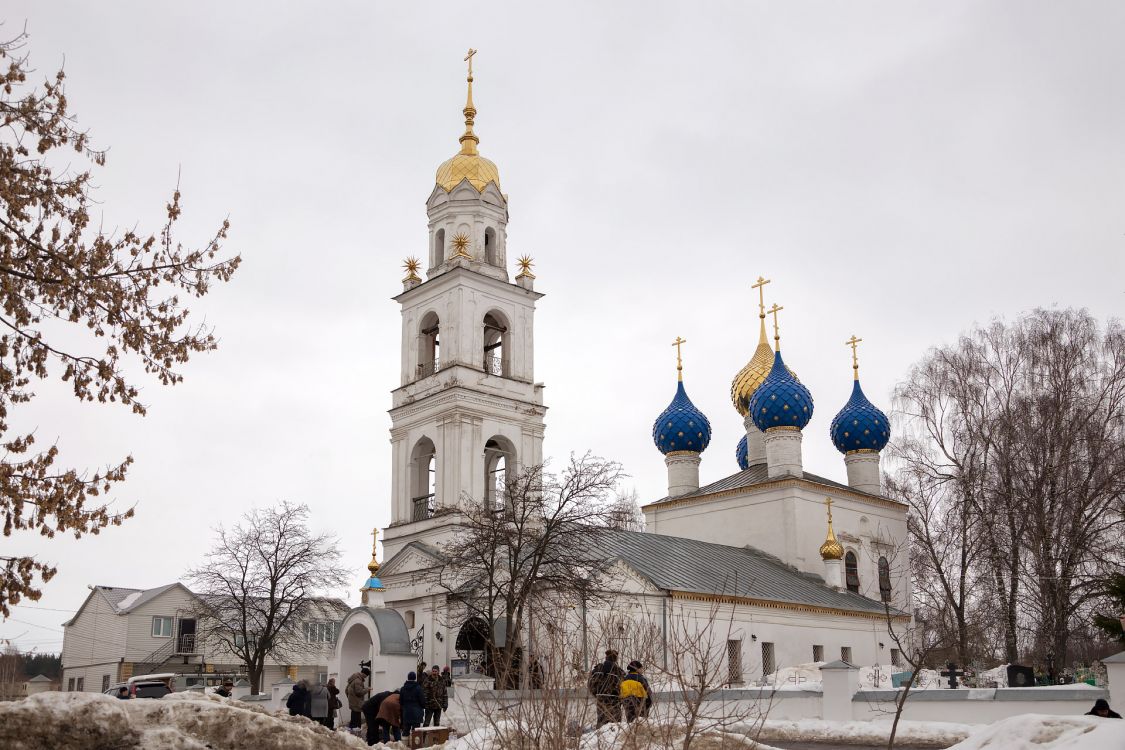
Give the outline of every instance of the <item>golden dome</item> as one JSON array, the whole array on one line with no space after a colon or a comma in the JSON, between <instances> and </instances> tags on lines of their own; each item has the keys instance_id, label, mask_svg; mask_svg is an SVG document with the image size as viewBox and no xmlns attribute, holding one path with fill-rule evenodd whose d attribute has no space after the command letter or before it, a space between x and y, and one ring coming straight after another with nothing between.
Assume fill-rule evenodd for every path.
<instances>
[{"instance_id":1,"label":"golden dome","mask_svg":"<svg viewBox=\"0 0 1125 750\"><path fill-rule=\"evenodd\" d=\"M772 368L774 357L774 353L768 342L764 318L762 316L760 330L760 341L751 359L743 369L737 374L732 382L731 391L732 402L738 413L744 417L747 415L750 398L766 378Z\"/></svg>"},{"instance_id":2,"label":"golden dome","mask_svg":"<svg viewBox=\"0 0 1125 750\"><path fill-rule=\"evenodd\" d=\"M475 148L473 154L460 153L440 165L436 173L436 184L447 192L451 191L466 178L475 189L482 192L489 182L494 182L499 190L500 185L498 169L493 162L475 153Z\"/></svg>"},{"instance_id":3,"label":"golden dome","mask_svg":"<svg viewBox=\"0 0 1125 750\"><path fill-rule=\"evenodd\" d=\"M820 554L823 560L840 560L844 558L845 552L843 547L836 538L834 532L832 524L831 502L831 498L826 498L827 509L828 529L826 539L819 549Z\"/></svg>"},{"instance_id":4,"label":"golden dome","mask_svg":"<svg viewBox=\"0 0 1125 750\"><path fill-rule=\"evenodd\" d=\"M472 87L473 79L470 59L476 50L471 50L466 60L470 63L467 81L467 99L464 111L466 130L460 138L461 148L460 152L440 165L436 173L436 184L447 192L451 192L454 188L467 178L472 186L480 192L491 182L499 189L500 185L498 169L493 162L479 155L477 148L479 141L473 130L476 112L472 97Z\"/></svg>"},{"instance_id":5,"label":"golden dome","mask_svg":"<svg viewBox=\"0 0 1125 750\"><path fill-rule=\"evenodd\" d=\"M378 563L376 555L377 551L377 528L372 532L373 540L372 554L371 561L368 563L367 568L372 576L375 576L380 568L380 564Z\"/></svg>"}]
</instances>

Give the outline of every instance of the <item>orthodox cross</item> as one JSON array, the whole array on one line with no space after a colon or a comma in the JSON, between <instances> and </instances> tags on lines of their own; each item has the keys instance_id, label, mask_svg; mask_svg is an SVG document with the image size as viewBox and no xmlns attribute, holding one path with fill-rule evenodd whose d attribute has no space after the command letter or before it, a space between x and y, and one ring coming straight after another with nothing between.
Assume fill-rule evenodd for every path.
<instances>
[{"instance_id":1,"label":"orthodox cross","mask_svg":"<svg viewBox=\"0 0 1125 750\"><path fill-rule=\"evenodd\" d=\"M939 673L943 677L948 677L949 689L958 689L958 683L957 678L965 675L964 670L959 670L954 662L949 662L947 665L947 670Z\"/></svg>"},{"instance_id":2,"label":"orthodox cross","mask_svg":"<svg viewBox=\"0 0 1125 750\"><path fill-rule=\"evenodd\" d=\"M468 64L468 74L470 81L472 77L472 57L477 54L477 50L469 48L467 55L464 59Z\"/></svg>"},{"instance_id":3,"label":"orthodox cross","mask_svg":"<svg viewBox=\"0 0 1125 750\"><path fill-rule=\"evenodd\" d=\"M830 497L826 497L825 503L827 508L828 523L831 525L832 521L832 510L831 512L832 501Z\"/></svg>"},{"instance_id":4,"label":"orthodox cross","mask_svg":"<svg viewBox=\"0 0 1125 750\"><path fill-rule=\"evenodd\" d=\"M682 344L687 343L687 340L680 338L682 337L677 336L676 340L671 344L677 348L677 365L678 379L682 381L682 357L681 348Z\"/></svg>"},{"instance_id":5,"label":"orthodox cross","mask_svg":"<svg viewBox=\"0 0 1125 750\"><path fill-rule=\"evenodd\" d=\"M373 537L373 555L377 547L377 537L378 529L377 527L370 533Z\"/></svg>"},{"instance_id":6,"label":"orthodox cross","mask_svg":"<svg viewBox=\"0 0 1125 750\"><path fill-rule=\"evenodd\" d=\"M750 288L759 290L759 304L760 312L759 317L765 319L764 293L764 286L769 283L771 283L771 280L766 280L763 276L759 276L756 283L752 284Z\"/></svg>"},{"instance_id":7,"label":"orthodox cross","mask_svg":"<svg viewBox=\"0 0 1125 750\"><path fill-rule=\"evenodd\" d=\"M858 369L857 346L863 340L858 338L853 334L850 339L843 343L852 347L853 369L854 376L858 381Z\"/></svg>"},{"instance_id":8,"label":"orthodox cross","mask_svg":"<svg viewBox=\"0 0 1125 750\"><path fill-rule=\"evenodd\" d=\"M780 351L779 335L778 312L784 309L784 308L774 303L768 312L774 316L774 328L775 350Z\"/></svg>"}]
</instances>

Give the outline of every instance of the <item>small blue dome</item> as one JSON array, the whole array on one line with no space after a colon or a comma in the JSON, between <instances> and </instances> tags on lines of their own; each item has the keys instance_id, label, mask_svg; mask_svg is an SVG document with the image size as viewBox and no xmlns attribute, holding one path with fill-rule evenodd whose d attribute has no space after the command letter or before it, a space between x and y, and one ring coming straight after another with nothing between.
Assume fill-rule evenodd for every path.
<instances>
[{"instance_id":1,"label":"small blue dome","mask_svg":"<svg viewBox=\"0 0 1125 750\"><path fill-rule=\"evenodd\" d=\"M889 422L885 414L869 401L862 390L858 379L855 379L850 399L832 421L830 428L830 436L837 449L844 454L860 450L881 451L886 445L890 438Z\"/></svg>"},{"instance_id":2,"label":"small blue dome","mask_svg":"<svg viewBox=\"0 0 1125 750\"><path fill-rule=\"evenodd\" d=\"M701 452L708 446L711 436L711 430L708 418L692 404L686 393L682 381L679 381L675 397L666 410L658 417L653 426L653 438L657 448L664 454L681 451Z\"/></svg>"},{"instance_id":3,"label":"small blue dome","mask_svg":"<svg viewBox=\"0 0 1125 750\"><path fill-rule=\"evenodd\" d=\"M383 589L384 587L379 578L374 575L367 580L362 588L365 589Z\"/></svg>"},{"instance_id":4,"label":"small blue dome","mask_svg":"<svg viewBox=\"0 0 1125 750\"><path fill-rule=\"evenodd\" d=\"M744 434L738 443L736 449L736 460L741 470L745 470L749 468L748 457L748 453L747 436Z\"/></svg>"},{"instance_id":5,"label":"small blue dome","mask_svg":"<svg viewBox=\"0 0 1125 750\"><path fill-rule=\"evenodd\" d=\"M780 351L777 351L768 377L754 393L750 402L750 413L756 426L764 432L772 428L787 427L802 429L807 425L813 414L813 401L810 391L800 383L784 364Z\"/></svg>"}]
</instances>

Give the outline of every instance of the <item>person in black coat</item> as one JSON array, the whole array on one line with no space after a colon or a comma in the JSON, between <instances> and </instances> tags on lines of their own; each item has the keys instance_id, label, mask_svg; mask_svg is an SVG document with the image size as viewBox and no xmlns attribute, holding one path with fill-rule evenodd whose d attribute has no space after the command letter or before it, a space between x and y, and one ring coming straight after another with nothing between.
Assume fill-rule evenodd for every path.
<instances>
[{"instance_id":1,"label":"person in black coat","mask_svg":"<svg viewBox=\"0 0 1125 750\"><path fill-rule=\"evenodd\" d=\"M401 697L402 725L402 736L409 736L410 732L421 725L424 717L426 699L424 691L417 681L415 672L410 672L399 692Z\"/></svg>"},{"instance_id":2,"label":"person in black coat","mask_svg":"<svg viewBox=\"0 0 1125 750\"><path fill-rule=\"evenodd\" d=\"M377 718L381 704L385 698L391 695L392 691L383 691L368 698L361 706L361 712L364 716L367 728L366 735L367 744L371 746L385 740L389 724Z\"/></svg>"},{"instance_id":3,"label":"person in black coat","mask_svg":"<svg viewBox=\"0 0 1125 750\"><path fill-rule=\"evenodd\" d=\"M1105 699L1097 699L1092 709L1086 715L1098 716L1104 718L1122 719L1121 715L1111 709L1108 703Z\"/></svg>"},{"instance_id":4,"label":"person in black coat","mask_svg":"<svg viewBox=\"0 0 1125 750\"><path fill-rule=\"evenodd\" d=\"M311 694L307 680L301 680L294 686L290 695L286 702L286 706L291 716L301 715L311 719Z\"/></svg>"},{"instance_id":5,"label":"person in black coat","mask_svg":"<svg viewBox=\"0 0 1125 750\"><path fill-rule=\"evenodd\" d=\"M592 671L588 681L588 688L591 694L595 696L598 729L606 723L617 723L621 721L621 704L619 691L621 679L625 677L625 673L618 664L618 651L610 649L605 652L605 661Z\"/></svg>"}]
</instances>

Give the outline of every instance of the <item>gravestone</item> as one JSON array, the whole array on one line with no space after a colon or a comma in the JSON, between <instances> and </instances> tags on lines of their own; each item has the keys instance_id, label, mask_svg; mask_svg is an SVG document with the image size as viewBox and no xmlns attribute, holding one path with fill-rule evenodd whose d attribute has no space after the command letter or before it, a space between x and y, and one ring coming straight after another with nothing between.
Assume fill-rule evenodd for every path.
<instances>
[{"instance_id":1,"label":"gravestone","mask_svg":"<svg viewBox=\"0 0 1125 750\"><path fill-rule=\"evenodd\" d=\"M913 675L914 674L910 671L891 674L891 683L894 688L900 688L909 683Z\"/></svg>"},{"instance_id":2,"label":"gravestone","mask_svg":"<svg viewBox=\"0 0 1125 750\"><path fill-rule=\"evenodd\" d=\"M965 673L963 670L959 670L954 662L949 662L945 671L940 672L941 677L948 677L948 685L949 689L956 689L959 687L958 682L958 677L963 677Z\"/></svg>"},{"instance_id":3,"label":"gravestone","mask_svg":"<svg viewBox=\"0 0 1125 750\"><path fill-rule=\"evenodd\" d=\"M1033 669L1025 666L1012 664L1007 667L1007 681L1009 687L1034 687L1036 683Z\"/></svg>"}]
</instances>

